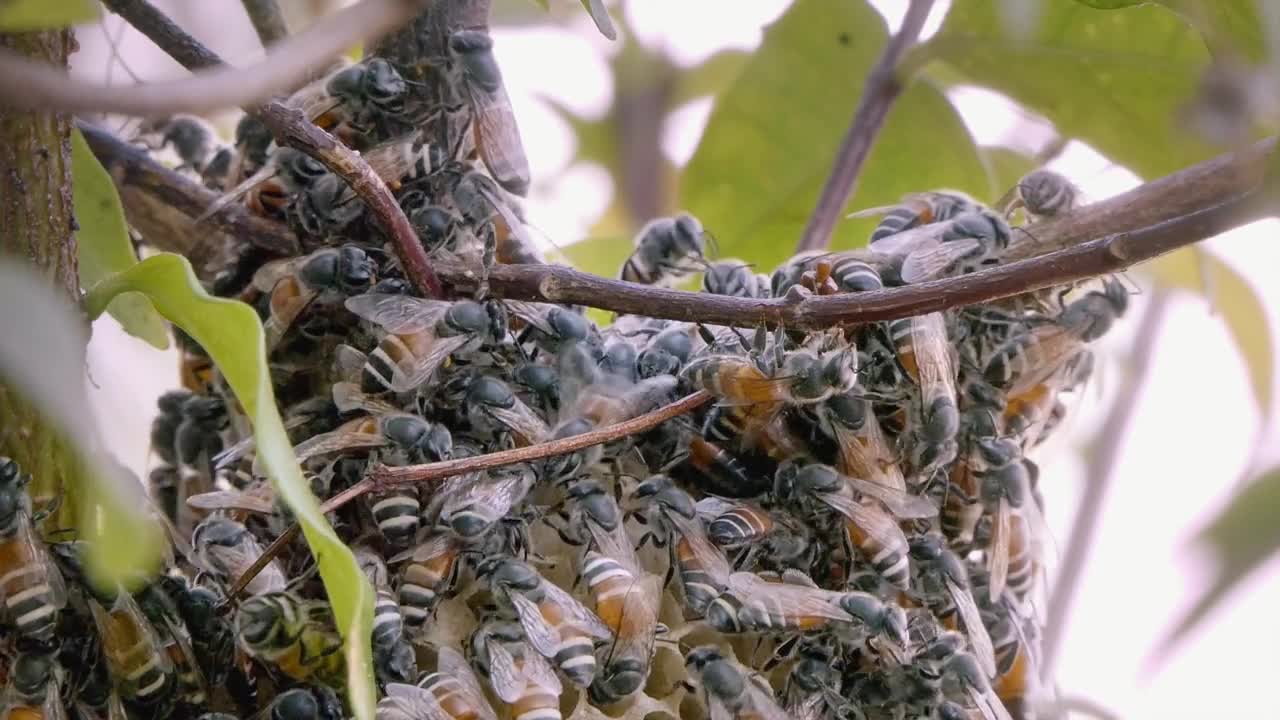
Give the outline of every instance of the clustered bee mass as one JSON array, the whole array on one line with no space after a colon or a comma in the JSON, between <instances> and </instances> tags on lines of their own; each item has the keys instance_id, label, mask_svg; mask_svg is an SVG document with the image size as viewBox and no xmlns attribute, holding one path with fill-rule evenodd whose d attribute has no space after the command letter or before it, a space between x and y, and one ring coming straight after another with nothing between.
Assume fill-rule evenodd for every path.
<instances>
[{"instance_id":1,"label":"clustered bee mass","mask_svg":"<svg viewBox=\"0 0 1280 720\"><path fill-rule=\"evenodd\" d=\"M1037 466L1026 456L1052 433L1093 368L1090 346L1125 312L1127 292L1119 280L1048 290L989 304L822 332L701 325L628 315L600 328L577 308L486 298L425 299L414 294L380 228L342 182L310 158L276 146L250 116L225 147L191 118L176 117L143 128L151 146L174 145L185 167L254 212L288 221L308 254L275 260L244 246L211 284L211 291L258 307L266 324L274 391L313 491L325 499L361 480L372 467L429 463L565 438L641 415L698 389L716 402L646 432L566 455L371 493L331 516L377 589L373 647L381 720L664 716L728 718L1026 718L1034 715L1043 536ZM109 589L85 580L82 541L36 532L46 508L33 506L21 468L0 460L0 587L5 718L342 718L346 674L339 633L308 550L295 540L233 598L228 589L292 521L258 467L243 412L200 347L181 335L183 388L163 395L150 437L159 461L148 481L154 504L174 528L174 559L163 573ZM470 264L480 276L494 262L542 262L519 216L528 170L487 34L462 30L428 72L377 57L339 68L288 100L364 154L390 184L433 259ZM1079 194L1063 177L1037 170L994 209L956 192L922 192L886 209L865 250L802 253L766 277L743 262L715 258L709 233L687 213L645 224L619 277L636 283L669 284L701 272L704 292L750 297L861 292L975 270L994 263L1025 225L1072 208ZM1014 205L1027 222L1011 227Z\"/></svg>"}]
</instances>

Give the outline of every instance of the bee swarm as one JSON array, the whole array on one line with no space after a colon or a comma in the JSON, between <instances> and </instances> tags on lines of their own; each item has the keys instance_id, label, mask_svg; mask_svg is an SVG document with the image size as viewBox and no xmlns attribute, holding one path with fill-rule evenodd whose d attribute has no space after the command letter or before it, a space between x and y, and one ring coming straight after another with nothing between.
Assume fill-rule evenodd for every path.
<instances>
[{"instance_id":1,"label":"bee swarm","mask_svg":"<svg viewBox=\"0 0 1280 720\"><path fill-rule=\"evenodd\" d=\"M810 333L697 325L627 315L600 329L575 308L474 297L417 298L382 230L344 183L308 156L276 147L251 117L241 122L233 145L215 147L176 117L154 129L204 181L257 213L289 222L309 254L272 260L250 247L236 247L209 290L253 304L264 319L276 397L313 490L323 500L355 484L374 467L422 464L561 439L642 415L699 389L716 401L645 433L551 459L366 494L330 517L378 590L373 642L380 718L893 718L1032 717L1035 688L1042 534L1036 465L1026 456L1060 425L1069 395L1093 369L1089 347L1126 309L1126 290L1114 280L901 320ZM160 461L148 480L152 498L193 549L160 575L110 592L83 582L79 542L42 543L20 469L0 463L0 564L4 627L5 709L31 708L30 717L204 717L341 718L346 673L341 643L309 550L297 539L225 606L228 588L291 522L255 461L247 418L202 349L179 332L184 389L162 396L151 439ZM470 265L480 278L493 262L542 263L519 218L528 169L486 33L462 30L428 76L387 56L339 68L289 100L364 156L389 183L432 259ZM976 270L996 262L1011 233L1005 216L955 192L913 194L884 214L867 250L798 255L766 277L740 261L709 259L705 231L690 215L654 220L641 229L621 279L666 285L700 271L704 291L752 297L858 292ZM1030 222L1071 207L1077 194L1060 176L1037 170L1015 193Z\"/></svg>"}]
</instances>

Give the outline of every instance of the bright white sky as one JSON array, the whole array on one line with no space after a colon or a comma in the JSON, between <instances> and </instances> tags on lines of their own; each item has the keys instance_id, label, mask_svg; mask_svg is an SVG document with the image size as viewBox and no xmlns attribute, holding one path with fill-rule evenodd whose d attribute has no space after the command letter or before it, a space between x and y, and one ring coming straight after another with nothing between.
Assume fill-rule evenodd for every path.
<instances>
[{"instance_id":1,"label":"bright white sky","mask_svg":"<svg viewBox=\"0 0 1280 720\"><path fill-rule=\"evenodd\" d=\"M1272 644L1280 631L1274 600L1280 596L1280 575L1272 564L1214 616L1208 630L1197 635L1157 673L1144 678L1141 668L1147 653L1206 577L1206 564L1186 544L1192 533L1225 502L1255 444L1260 425L1243 365L1224 329L1202 301L1178 298L1167 315L1152 373L1145 384L1101 524L1101 533L1079 591L1058 675L1065 694L1089 697L1127 718L1257 717L1257 707L1272 707L1275 660ZM567 125L536 98L551 97L579 113L599 117L612 101L611 78L603 57L611 50L582 16L571 30L525 30L496 32L497 50L537 181L527 207L534 225L561 246L580 239L606 206L612 190L608 175L598 167L571 165L574 139ZM89 372L103 387L93 392L95 411L122 460L140 470L146 466L146 429L154 412L153 398L176 382L174 356L148 350L107 320L95 324ZM628 1L623 11L645 45L664 49L682 64L692 64L725 47L752 49L759 41L761 27L784 11L787 0L736 0L730 13L722 3L681 0ZM1076 500L1081 471L1071 452L1098 426L1117 373L1103 371L1061 438L1040 457L1049 524L1063 543ZM1015 114L1006 100L985 90L957 90L952 96L979 142L1035 149L1048 137L1042 123ZM1210 240L1209 247L1253 280L1268 307L1280 307L1274 220ZM1132 188L1139 180L1081 143L1072 143L1053 166L1079 183L1093 200ZM221 7L176 3L198 28L227 27L226 34L209 40L230 57L246 57L255 50L247 25ZM702 99L680 109L668 119L662 150L679 164L693 153L712 103ZM144 79L173 75L174 67L131 30L123 35L123 54ZM101 33L81 32L77 68L100 79L107 55ZM1103 342L1104 352L1124 353L1134 324L1131 320ZM872 0L896 27L906 4L901 0ZM1269 459L1280 460L1280 444L1268 433ZM940 11L925 32L937 27Z\"/></svg>"}]
</instances>

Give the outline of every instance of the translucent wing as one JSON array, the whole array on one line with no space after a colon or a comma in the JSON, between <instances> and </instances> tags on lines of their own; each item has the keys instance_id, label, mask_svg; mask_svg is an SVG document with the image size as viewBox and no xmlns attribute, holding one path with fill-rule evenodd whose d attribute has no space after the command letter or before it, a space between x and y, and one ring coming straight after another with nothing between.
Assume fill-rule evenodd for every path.
<instances>
[{"instance_id":1,"label":"translucent wing","mask_svg":"<svg viewBox=\"0 0 1280 720\"><path fill-rule=\"evenodd\" d=\"M911 318L911 341L921 386L927 397L934 397L931 392L944 392L954 399L955 395L954 383L956 375L953 366L944 317L941 313L936 312Z\"/></svg>"},{"instance_id":2,"label":"translucent wing","mask_svg":"<svg viewBox=\"0 0 1280 720\"><path fill-rule=\"evenodd\" d=\"M550 602L557 606L564 615L566 621L595 638L609 641L613 636L612 631L599 617L570 594L551 582L543 580L542 589L546 596L545 602Z\"/></svg>"},{"instance_id":3,"label":"translucent wing","mask_svg":"<svg viewBox=\"0 0 1280 720\"><path fill-rule=\"evenodd\" d=\"M187 505L193 508L210 512L220 510L230 510L263 514L270 514L275 511L274 496L269 485L263 484L248 491L215 491L194 495L186 499ZM262 487L263 491L258 491L257 487Z\"/></svg>"},{"instance_id":4,"label":"translucent wing","mask_svg":"<svg viewBox=\"0 0 1280 720\"><path fill-rule=\"evenodd\" d=\"M1011 527L1010 528L1012 510L1007 499L1001 497L992 525L990 545L988 552L989 590L992 602L997 602L1004 593L1008 575Z\"/></svg>"},{"instance_id":5,"label":"translucent wing","mask_svg":"<svg viewBox=\"0 0 1280 720\"><path fill-rule=\"evenodd\" d=\"M546 424L538 414L517 398L511 408L492 407L485 409L504 427L509 428L528 444L534 444L542 441L549 435L550 431Z\"/></svg>"},{"instance_id":6,"label":"translucent wing","mask_svg":"<svg viewBox=\"0 0 1280 720\"><path fill-rule=\"evenodd\" d=\"M536 241L530 236L524 223L516 214L505 199L485 182L476 182L475 187L495 211L516 241L531 247L537 247ZM488 152L488 141L481 145L482 154ZM528 185L528 171L526 166L524 178L524 184ZM495 173L495 177L505 186L506 182ZM520 145L521 156L523 160L523 149ZM519 147L519 140L517 136L516 141ZM485 156L486 165L489 157Z\"/></svg>"},{"instance_id":7,"label":"translucent wing","mask_svg":"<svg viewBox=\"0 0 1280 720\"><path fill-rule=\"evenodd\" d=\"M1007 396L1012 397L1025 393L1049 378L1083 349L1083 345L1079 339L1061 326L1051 324L1038 326L1029 331L1036 336L1035 342L1026 349L1030 367L1022 373L1006 391Z\"/></svg>"},{"instance_id":8,"label":"translucent wing","mask_svg":"<svg viewBox=\"0 0 1280 720\"><path fill-rule=\"evenodd\" d=\"M172 664L168 653L161 651L161 645L155 631L133 599L127 592L118 592L109 612L91 598L87 600L104 649L104 656L114 678L129 678L135 670L129 666L126 657L138 651L149 656L167 674L172 672Z\"/></svg>"},{"instance_id":9,"label":"translucent wing","mask_svg":"<svg viewBox=\"0 0 1280 720\"><path fill-rule=\"evenodd\" d=\"M729 577L729 590L745 604L760 606L774 616L779 611L798 616L823 618L838 622L853 622L853 617L834 603L841 594L810 586L780 582L769 582L750 572L734 572Z\"/></svg>"},{"instance_id":10,"label":"translucent wing","mask_svg":"<svg viewBox=\"0 0 1280 720\"><path fill-rule=\"evenodd\" d=\"M662 593L662 578L648 573L637 576L635 581L628 589L625 597L616 639L609 649L604 661L605 666L620 658L637 658L647 665L653 655L655 645L659 609Z\"/></svg>"},{"instance_id":11,"label":"translucent wing","mask_svg":"<svg viewBox=\"0 0 1280 720\"><path fill-rule=\"evenodd\" d=\"M500 699L508 703L514 703L523 695L526 685L526 679L517 666L514 658L504 644L498 641L490 641L487 645L489 660L489 673L491 685ZM529 667L529 657L535 656L533 652L525 653L523 665Z\"/></svg>"},{"instance_id":12,"label":"translucent wing","mask_svg":"<svg viewBox=\"0 0 1280 720\"><path fill-rule=\"evenodd\" d=\"M334 404L340 413L348 413L358 411L362 411L372 415L382 415L401 412L401 408L381 399L365 393L360 388L360 384L353 382L338 382L333 385L332 392Z\"/></svg>"},{"instance_id":13,"label":"translucent wing","mask_svg":"<svg viewBox=\"0 0 1280 720\"><path fill-rule=\"evenodd\" d=\"M906 492L906 483L899 465L890 449L875 413L868 412L862 427L855 431L838 422L831 423L836 437L838 448L838 470L846 476L865 479L870 482L880 484L891 490Z\"/></svg>"},{"instance_id":14,"label":"translucent wing","mask_svg":"<svg viewBox=\"0 0 1280 720\"><path fill-rule=\"evenodd\" d=\"M822 493L817 497L851 521L864 533L883 545L905 549L907 545L906 537L893 518L877 506L870 506L841 493Z\"/></svg>"},{"instance_id":15,"label":"translucent wing","mask_svg":"<svg viewBox=\"0 0 1280 720\"><path fill-rule=\"evenodd\" d=\"M389 389L398 393L411 392L430 380L440 366L452 355L473 339L467 335L457 335L448 337L431 339L429 348L424 352L418 353L394 362L380 347L374 353L380 354L392 368L392 376L388 385Z\"/></svg>"},{"instance_id":16,"label":"translucent wing","mask_svg":"<svg viewBox=\"0 0 1280 720\"><path fill-rule=\"evenodd\" d=\"M241 541L233 545L206 543L198 545L195 551L204 568L218 575L229 578L238 578L263 552L263 546L246 534ZM287 582L278 565L273 561L263 568L246 588L253 594L286 590Z\"/></svg>"},{"instance_id":17,"label":"translucent wing","mask_svg":"<svg viewBox=\"0 0 1280 720\"><path fill-rule=\"evenodd\" d=\"M992 641L979 613L976 602L969 588L961 585L950 578L946 578L945 582L950 597L956 608L973 653L988 678L994 678L997 672L995 656Z\"/></svg>"},{"instance_id":18,"label":"translucent wing","mask_svg":"<svg viewBox=\"0 0 1280 720\"><path fill-rule=\"evenodd\" d=\"M687 518L670 512L668 517L675 530L686 542L699 563L722 588L727 586L732 569L726 557L707 537L700 521L696 518Z\"/></svg>"},{"instance_id":19,"label":"translucent wing","mask_svg":"<svg viewBox=\"0 0 1280 720\"><path fill-rule=\"evenodd\" d=\"M465 85L470 103L473 110L477 143L486 166L500 184L514 193L524 194L530 182L530 171L509 99L502 83L485 83L477 81L472 75L466 74Z\"/></svg>"},{"instance_id":20,"label":"translucent wing","mask_svg":"<svg viewBox=\"0 0 1280 720\"><path fill-rule=\"evenodd\" d=\"M951 273L961 261L977 256L983 252L983 245L978 239L966 238L921 247L911 250L904 259L900 274L903 282L909 284L921 282Z\"/></svg>"},{"instance_id":21,"label":"translucent wing","mask_svg":"<svg viewBox=\"0 0 1280 720\"><path fill-rule=\"evenodd\" d=\"M905 490L898 490L879 483L848 476L844 476L846 483L858 494L875 498L891 513L900 519L914 519L935 517L939 511L933 500L926 496L912 494Z\"/></svg>"},{"instance_id":22,"label":"translucent wing","mask_svg":"<svg viewBox=\"0 0 1280 720\"><path fill-rule=\"evenodd\" d=\"M720 516L738 507L738 504L729 501L719 497L710 495L697 501L695 508L700 519L705 523L710 523Z\"/></svg>"},{"instance_id":23,"label":"translucent wing","mask_svg":"<svg viewBox=\"0 0 1280 720\"><path fill-rule=\"evenodd\" d=\"M254 288L264 293L270 293L282 279L295 275L311 258L310 254L298 257L271 261L263 265L254 275L252 281Z\"/></svg>"},{"instance_id":24,"label":"translucent wing","mask_svg":"<svg viewBox=\"0 0 1280 720\"><path fill-rule=\"evenodd\" d=\"M461 509L477 506L481 507L495 520L507 514L513 506L522 500L530 488L526 473L495 473L487 477L460 487L445 500L440 510L440 516L446 518L451 517Z\"/></svg>"},{"instance_id":25,"label":"translucent wing","mask_svg":"<svg viewBox=\"0 0 1280 720\"><path fill-rule=\"evenodd\" d=\"M375 716L377 720L452 720L451 716L441 707L433 692L416 686L396 683L391 683L386 686L386 695L379 701Z\"/></svg>"},{"instance_id":26,"label":"translucent wing","mask_svg":"<svg viewBox=\"0 0 1280 720\"><path fill-rule=\"evenodd\" d=\"M522 656L521 669L527 682L535 685L553 694L558 695L562 692L562 685L553 667L543 656L533 652L524 652Z\"/></svg>"},{"instance_id":27,"label":"translucent wing","mask_svg":"<svg viewBox=\"0 0 1280 720\"><path fill-rule=\"evenodd\" d=\"M405 334L432 329L448 310L450 306L449 302L419 298L399 294L367 293L346 298L345 305L350 312L371 323L378 325L388 332L396 334Z\"/></svg>"},{"instance_id":28,"label":"translucent wing","mask_svg":"<svg viewBox=\"0 0 1280 720\"><path fill-rule=\"evenodd\" d=\"M511 591L506 594L524 630L530 645L539 653L548 657L554 657L558 647L560 639L558 630L549 623L543 616L537 604L517 591Z\"/></svg>"},{"instance_id":29,"label":"translucent wing","mask_svg":"<svg viewBox=\"0 0 1280 720\"><path fill-rule=\"evenodd\" d=\"M746 696L744 706L737 711L736 716L740 720L794 720L778 704L772 692L766 689L759 684L748 679L745 690Z\"/></svg>"},{"instance_id":30,"label":"translucent wing","mask_svg":"<svg viewBox=\"0 0 1280 720\"><path fill-rule=\"evenodd\" d=\"M616 561L634 575L639 574L642 569L632 543L624 525L620 522L611 530L603 527L593 522L588 521L587 523L594 545L600 553Z\"/></svg>"},{"instance_id":31,"label":"translucent wing","mask_svg":"<svg viewBox=\"0 0 1280 720\"><path fill-rule=\"evenodd\" d=\"M8 538L0 539L0 557L4 557L10 567L18 568L15 573L34 573L26 587L34 587L40 584L48 584L50 604L54 610L66 607L67 591L63 577L42 539L35 533L28 514L20 509L16 514L16 523L15 532ZM5 583L0 583L0 602L5 599Z\"/></svg>"},{"instance_id":32,"label":"translucent wing","mask_svg":"<svg viewBox=\"0 0 1280 720\"><path fill-rule=\"evenodd\" d=\"M335 349L334 370L337 377L346 382L359 383L368 356L364 353L349 345L341 344Z\"/></svg>"},{"instance_id":33,"label":"translucent wing","mask_svg":"<svg viewBox=\"0 0 1280 720\"><path fill-rule=\"evenodd\" d=\"M357 423L363 423L365 419L358 419L333 431L316 435L298 444L294 449L299 463L304 463L311 458L337 452L381 447L388 444L388 440L380 433L361 432Z\"/></svg>"},{"instance_id":34,"label":"translucent wing","mask_svg":"<svg viewBox=\"0 0 1280 720\"><path fill-rule=\"evenodd\" d=\"M523 301L507 300L504 305L509 313L542 332L550 335L554 335L554 330L547 319L547 311L554 306L549 304Z\"/></svg>"},{"instance_id":35,"label":"translucent wing","mask_svg":"<svg viewBox=\"0 0 1280 720\"><path fill-rule=\"evenodd\" d=\"M438 671L447 675L457 681L465 694L468 704L479 712L479 720L497 720L496 714L486 699L478 679L462 654L454 648L447 646L442 646L439 651L438 658Z\"/></svg>"},{"instance_id":36,"label":"translucent wing","mask_svg":"<svg viewBox=\"0 0 1280 720\"><path fill-rule=\"evenodd\" d=\"M903 258L914 252L940 244L945 230L949 227L948 223L932 223L907 229L881 239L868 249L874 252L889 257Z\"/></svg>"},{"instance_id":37,"label":"translucent wing","mask_svg":"<svg viewBox=\"0 0 1280 720\"><path fill-rule=\"evenodd\" d=\"M216 214L228 206L239 201L255 187L269 181L278 175L278 168L274 160L274 154L271 160L251 176L219 197L212 203L196 218L195 222L199 223Z\"/></svg>"},{"instance_id":38,"label":"translucent wing","mask_svg":"<svg viewBox=\"0 0 1280 720\"><path fill-rule=\"evenodd\" d=\"M393 140L369 149L362 154L372 170L381 178L395 188L406 175L414 175L419 163L424 161L425 146L415 149L413 141Z\"/></svg>"},{"instance_id":39,"label":"translucent wing","mask_svg":"<svg viewBox=\"0 0 1280 720\"><path fill-rule=\"evenodd\" d=\"M984 720L1013 720L1000 699L990 688L982 689L966 685L966 691L973 705L977 707Z\"/></svg>"}]
</instances>

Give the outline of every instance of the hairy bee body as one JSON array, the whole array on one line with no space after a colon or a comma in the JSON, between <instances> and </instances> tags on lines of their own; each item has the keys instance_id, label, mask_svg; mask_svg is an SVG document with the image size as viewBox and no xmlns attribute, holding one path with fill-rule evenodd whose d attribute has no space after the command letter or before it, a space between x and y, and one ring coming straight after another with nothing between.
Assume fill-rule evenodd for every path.
<instances>
[{"instance_id":1,"label":"hairy bee body","mask_svg":"<svg viewBox=\"0 0 1280 720\"><path fill-rule=\"evenodd\" d=\"M327 604L301 600L285 591L247 598L236 613L236 631L242 647L249 655L269 663L296 681L316 680L335 687L342 687L345 675L345 663L341 637L334 628L332 614Z\"/></svg>"},{"instance_id":2,"label":"hairy bee body","mask_svg":"<svg viewBox=\"0 0 1280 720\"><path fill-rule=\"evenodd\" d=\"M31 513L31 500L26 489L31 477L23 474L13 460L0 456L0 598L3 602L3 613L18 635L42 641L51 639L55 633L59 613L66 603L66 589L62 576L35 530Z\"/></svg>"}]
</instances>

